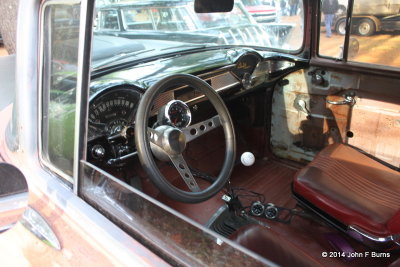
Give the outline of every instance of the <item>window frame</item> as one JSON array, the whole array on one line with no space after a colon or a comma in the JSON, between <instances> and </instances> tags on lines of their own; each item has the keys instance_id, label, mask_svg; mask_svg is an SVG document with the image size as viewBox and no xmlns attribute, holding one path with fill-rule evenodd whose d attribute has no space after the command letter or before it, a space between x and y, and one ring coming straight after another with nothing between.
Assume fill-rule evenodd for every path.
<instances>
[{"instance_id":1,"label":"window frame","mask_svg":"<svg viewBox=\"0 0 400 267\"><path fill-rule=\"evenodd\" d=\"M317 67L326 68L330 68L338 70L347 71L351 71L356 72L362 74L366 74L379 75L383 77L394 78L398 78L400 74L400 67L396 67L359 62L350 61L346 61L331 57L323 56L319 54L320 41L321 13L321 1L314 1L308 0L308 2L312 7L313 13L311 25L311 54L310 65ZM347 16L346 21L349 20L346 25L346 32L345 39L347 34L350 40L350 31L348 30L351 24L351 16ZM351 2L352 7L354 0L348 0L348 9L347 14L349 14L349 8ZM343 47L343 56L346 52L348 54L348 45Z\"/></svg>"},{"instance_id":2,"label":"window frame","mask_svg":"<svg viewBox=\"0 0 400 267\"><path fill-rule=\"evenodd\" d=\"M321 1L309 1L315 13L312 19L311 28L312 46L310 64L315 67L328 68L345 71L351 71L363 74L379 75L383 77L394 78L398 78L400 74L400 67L396 67L369 63L352 61L348 61L348 53L351 31L350 33L352 11L354 3L354 0L348 0L346 19L346 32L343 47L343 58L341 59L325 56L321 56L319 52L321 30ZM342 59L346 57L346 61Z\"/></svg>"},{"instance_id":3,"label":"window frame","mask_svg":"<svg viewBox=\"0 0 400 267\"><path fill-rule=\"evenodd\" d=\"M48 107L49 103L45 103L44 98L48 96L49 85L48 85L50 77L46 77L44 69L45 63L45 49L44 40L49 37L45 35L45 21L46 12L49 7L53 5L70 5L77 4L81 3L81 0L48 0L43 3L40 8L40 15L39 38L39 72L38 87L39 91L38 98L38 146L39 162L47 169L56 174L65 180L71 185L73 182L73 177L69 175L62 170L49 160L48 155L48 149L45 149L47 146L49 138L48 137L48 131L44 131L44 116L47 115ZM46 104L47 111L44 109Z\"/></svg>"},{"instance_id":4,"label":"window frame","mask_svg":"<svg viewBox=\"0 0 400 267\"><path fill-rule=\"evenodd\" d=\"M38 101L39 105L38 110L38 151L39 161L45 168L59 176L72 188L74 193L78 195L78 179L81 174L80 159L86 159L87 120L89 93L91 54L91 46L93 33L94 11L94 6L95 0L89 0L85 1L79 0L48 0L43 3L40 8L39 58ZM47 114L45 108L46 103L43 97L47 97L50 89L48 84L50 76L46 78L45 71L45 64L47 64L45 57L45 41L48 36L45 36L45 18L48 7L55 5L73 5L80 4L78 49L76 95L75 100L75 115L73 157L73 163L72 176L67 174L48 159L48 149L46 152L44 144L48 144L48 132L44 131L42 118Z\"/></svg>"}]
</instances>

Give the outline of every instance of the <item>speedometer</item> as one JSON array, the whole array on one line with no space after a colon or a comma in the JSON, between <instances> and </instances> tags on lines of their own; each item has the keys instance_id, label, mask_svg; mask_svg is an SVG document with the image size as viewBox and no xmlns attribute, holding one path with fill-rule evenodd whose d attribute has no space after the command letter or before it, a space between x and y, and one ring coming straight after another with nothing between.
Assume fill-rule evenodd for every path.
<instances>
[{"instance_id":1,"label":"speedometer","mask_svg":"<svg viewBox=\"0 0 400 267\"><path fill-rule=\"evenodd\" d=\"M94 98L89 105L89 139L99 131L110 136L117 134L122 131L124 127L133 124L136 113L137 106L140 98L140 93L134 89L126 88L114 88Z\"/></svg>"}]
</instances>

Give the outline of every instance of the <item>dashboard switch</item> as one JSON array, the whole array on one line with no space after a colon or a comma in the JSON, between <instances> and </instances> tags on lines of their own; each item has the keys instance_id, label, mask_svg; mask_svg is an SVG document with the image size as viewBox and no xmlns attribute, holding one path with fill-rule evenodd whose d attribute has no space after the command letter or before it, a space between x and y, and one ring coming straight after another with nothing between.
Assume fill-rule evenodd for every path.
<instances>
[{"instance_id":1,"label":"dashboard switch","mask_svg":"<svg viewBox=\"0 0 400 267\"><path fill-rule=\"evenodd\" d=\"M98 160L102 159L105 155L105 151L104 147L103 147L100 145L97 145L93 146L93 147L91 151L93 158L97 159Z\"/></svg>"}]
</instances>

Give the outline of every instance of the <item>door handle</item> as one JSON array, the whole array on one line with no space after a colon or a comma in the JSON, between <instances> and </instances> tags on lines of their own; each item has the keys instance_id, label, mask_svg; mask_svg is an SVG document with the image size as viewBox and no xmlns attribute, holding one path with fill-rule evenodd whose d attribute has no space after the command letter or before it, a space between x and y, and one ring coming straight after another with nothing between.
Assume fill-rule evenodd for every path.
<instances>
[{"instance_id":1,"label":"door handle","mask_svg":"<svg viewBox=\"0 0 400 267\"><path fill-rule=\"evenodd\" d=\"M328 104L339 105L344 105L348 104L353 105L356 103L354 96L349 95L345 95L344 97L343 95L343 100L337 101L333 101L326 99L326 101Z\"/></svg>"}]
</instances>

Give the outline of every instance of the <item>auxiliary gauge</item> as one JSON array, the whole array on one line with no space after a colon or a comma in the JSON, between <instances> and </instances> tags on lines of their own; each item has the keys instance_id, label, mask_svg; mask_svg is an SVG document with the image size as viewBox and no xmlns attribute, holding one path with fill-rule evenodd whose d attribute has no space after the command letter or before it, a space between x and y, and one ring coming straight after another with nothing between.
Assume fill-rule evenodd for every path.
<instances>
[{"instance_id":1,"label":"auxiliary gauge","mask_svg":"<svg viewBox=\"0 0 400 267\"><path fill-rule=\"evenodd\" d=\"M253 202L250 209L251 215L259 217L260 216L264 213L265 209L264 205L259 201L255 201L257 202Z\"/></svg>"},{"instance_id":2,"label":"auxiliary gauge","mask_svg":"<svg viewBox=\"0 0 400 267\"><path fill-rule=\"evenodd\" d=\"M170 125L179 128L184 128L190 125L191 121L191 112L187 104L182 101L178 100L172 100L166 104L160 111L158 117L158 121L164 124Z\"/></svg>"}]
</instances>

